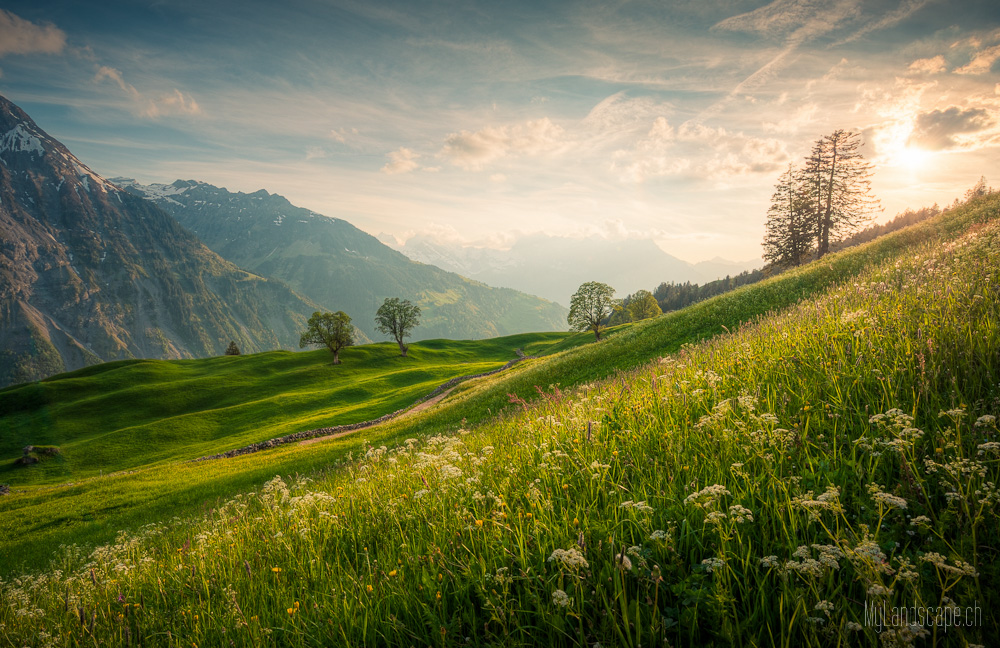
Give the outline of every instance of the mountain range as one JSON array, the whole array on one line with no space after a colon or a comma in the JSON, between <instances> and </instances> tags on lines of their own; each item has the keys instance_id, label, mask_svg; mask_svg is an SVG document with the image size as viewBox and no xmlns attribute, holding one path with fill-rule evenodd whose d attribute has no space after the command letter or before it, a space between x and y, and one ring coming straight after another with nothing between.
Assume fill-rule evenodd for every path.
<instances>
[{"instance_id":1,"label":"mountain range","mask_svg":"<svg viewBox=\"0 0 1000 648\"><path fill-rule=\"evenodd\" d=\"M651 239L612 240L602 237L574 238L535 234L518 238L509 249L471 247L425 235L415 235L400 245L392 235L381 234L379 239L414 260L437 266L492 285L504 286L531 293L567 305L571 296L585 281L601 281L615 288L620 297L640 289L653 290L662 282L689 282L703 283L758 267L764 263L759 259L743 262L734 262L719 258L697 263L684 261L665 252Z\"/></svg>"},{"instance_id":2,"label":"mountain range","mask_svg":"<svg viewBox=\"0 0 1000 648\"><path fill-rule=\"evenodd\" d=\"M141 357L180 358L221 354L232 339L246 352L292 346L297 341L308 315L318 306L294 293L284 284L249 273L217 255L159 207L124 191L95 173L6 98L0 96L0 386L29 380L103 361Z\"/></svg>"},{"instance_id":3,"label":"mountain range","mask_svg":"<svg viewBox=\"0 0 1000 648\"><path fill-rule=\"evenodd\" d=\"M296 348L308 316L316 310L343 310L353 317L360 343L375 337L374 314L384 297L404 297L422 306L423 318L413 337L481 338L520 332L565 329L566 310L558 304L510 289L498 289L405 257L345 221L295 207L282 197L261 191L246 195L194 181L145 186L125 178L112 182L95 173L12 102L0 96L0 387L106 361L134 358L190 358L222 354L231 340L244 352Z\"/></svg>"},{"instance_id":4,"label":"mountain range","mask_svg":"<svg viewBox=\"0 0 1000 648\"><path fill-rule=\"evenodd\" d=\"M128 178L113 178L113 182L137 196L147 199L172 215L219 255L254 273L284 281L297 292L331 310L343 310L353 318L354 325L373 339L386 339L374 329L375 312L387 296L408 299L422 308L421 323L414 331L414 339L440 338L475 339L532 331L566 330L566 309L556 303L508 288L495 288L428 264L416 262L342 219L328 217L290 203L285 197L262 190L246 194L191 180L178 180L170 184L142 184Z\"/></svg>"}]
</instances>

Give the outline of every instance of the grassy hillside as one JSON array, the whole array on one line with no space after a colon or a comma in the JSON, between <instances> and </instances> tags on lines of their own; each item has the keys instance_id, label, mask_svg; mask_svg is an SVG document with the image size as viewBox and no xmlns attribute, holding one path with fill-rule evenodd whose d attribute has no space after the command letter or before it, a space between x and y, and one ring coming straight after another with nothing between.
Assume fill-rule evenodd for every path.
<instances>
[{"instance_id":1,"label":"grassy hillside","mask_svg":"<svg viewBox=\"0 0 1000 648\"><path fill-rule=\"evenodd\" d=\"M189 459L304 430L369 420L407 406L451 378L490 371L517 357L514 349L526 346L529 350L565 341L570 334L553 333L471 341L430 341L412 344L408 359L401 357L394 342L353 347L342 350L342 365L333 366L328 350L299 353L280 351L243 356L226 356L190 361L126 361L105 364L0 391L0 482L15 485L52 483L182 459ZM60 447L60 454L35 466L23 467L13 463L28 445Z\"/></svg>"},{"instance_id":2,"label":"grassy hillside","mask_svg":"<svg viewBox=\"0 0 1000 648\"><path fill-rule=\"evenodd\" d=\"M930 645L984 644L1000 633L998 571L992 539L1000 535L996 414L1000 413L1000 196L991 196L936 219L789 274L617 333L607 341L570 350L460 389L437 410L350 438L214 463L218 481L267 476L264 490L220 502L190 520L158 521L95 552L67 549L49 571L0 585L0 634L11 643L31 642L44 633L60 645L79 643L122 644L167 636L178 645L455 645L868 645L880 641L865 615L866 605L974 610L971 627L890 627L880 634L906 646L919 634ZM152 482L210 483L200 465L180 464L92 482L106 494ZM52 515L54 497L77 498L90 487L7 497L14 501L36 500L18 519ZM509 394L532 395L537 385L547 394L532 405L511 404ZM332 469L300 478L311 467L332 464ZM467 427L504 407L505 415Z\"/></svg>"}]
</instances>

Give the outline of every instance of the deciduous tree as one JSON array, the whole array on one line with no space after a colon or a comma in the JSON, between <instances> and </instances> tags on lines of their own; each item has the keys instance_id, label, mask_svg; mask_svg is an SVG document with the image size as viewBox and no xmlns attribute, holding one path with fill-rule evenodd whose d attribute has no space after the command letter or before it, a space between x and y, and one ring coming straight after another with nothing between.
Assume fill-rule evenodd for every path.
<instances>
[{"instance_id":1,"label":"deciduous tree","mask_svg":"<svg viewBox=\"0 0 1000 648\"><path fill-rule=\"evenodd\" d=\"M341 310L334 313L327 312L323 313L316 311L309 319L307 323L307 330L302 335L299 343L300 349L310 344L319 345L325 345L333 354L334 359L333 364L340 364L339 351L343 348L353 344L353 328L350 317Z\"/></svg>"},{"instance_id":2,"label":"deciduous tree","mask_svg":"<svg viewBox=\"0 0 1000 648\"><path fill-rule=\"evenodd\" d=\"M662 311L656 299L650 291L646 290L638 290L632 297L628 305L628 310L632 321L639 321L660 315Z\"/></svg>"},{"instance_id":3,"label":"deciduous tree","mask_svg":"<svg viewBox=\"0 0 1000 648\"><path fill-rule=\"evenodd\" d=\"M377 330L394 338L398 345L402 356L406 358L408 347L404 344L404 340L419 323L420 308L407 300L393 297L385 299L376 314L375 321Z\"/></svg>"},{"instance_id":4,"label":"deciduous tree","mask_svg":"<svg viewBox=\"0 0 1000 648\"><path fill-rule=\"evenodd\" d=\"M610 315L614 306L614 289L609 285L598 282L588 282L583 284L571 298L570 311L568 317L568 322L572 330L592 330L599 342L604 319Z\"/></svg>"}]
</instances>

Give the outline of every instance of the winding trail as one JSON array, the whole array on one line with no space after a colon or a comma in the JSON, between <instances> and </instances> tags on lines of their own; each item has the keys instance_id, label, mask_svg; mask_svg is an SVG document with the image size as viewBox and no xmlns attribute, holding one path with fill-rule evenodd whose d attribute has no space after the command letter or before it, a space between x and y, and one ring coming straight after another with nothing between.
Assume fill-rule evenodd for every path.
<instances>
[{"instance_id":1,"label":"winding trail","mask_svg":"<svg viewBox=\"0 0 1000 648\"><path fill-rule=\"evenodd\" d=\"M525 355L521 349L515 349L517 358L508 362L503 366L487 372L453 378L439 386L407 407L375 419L355 423L303 431L267 440L218 454L200 457L192 461L204 461L234 457L257 452L282 445L298 442L302 446L323 440L342 437L362 429L370 428L393 419L414 415L427 409L440 402L460 383L469 380L494 375L506 370L523 361L538 357Z\"/></svg>"}]
</instances>

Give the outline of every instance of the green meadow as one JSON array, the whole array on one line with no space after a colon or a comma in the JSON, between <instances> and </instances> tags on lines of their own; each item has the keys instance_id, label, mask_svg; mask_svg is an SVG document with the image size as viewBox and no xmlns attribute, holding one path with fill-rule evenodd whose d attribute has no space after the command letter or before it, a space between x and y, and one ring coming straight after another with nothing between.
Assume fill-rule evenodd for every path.
<instances>
[{"instance_id":1,"label":"green meadow","mask_svg":"<svg viewBox=\"0 0 1000 648\"><path fill-rule=\"evenodd\" d=\"M1000 634L997 539L1000 531L1000 196L993 194L871 243L650 321L620 327L598 344L583 334L422 343L406 376L386 344L347 350L341 367L325 366L322 353L276 354L173 363L116 363L1 392L4 460L12 463L25 443L59 446L64 452L35 466L0 473L14 492L0 499L5 580L0 586L0 641L15 645L319 646L438 645L706 646L987 645ZM371 418L412 402L452 376L487 371L511 359L514 347L539 356L498 375L463 383L434 408L341 438L282 447L233 459L194 463L186 459L301 429ZM917 623L876 612L895 607L924 611ZM330 378L344 367L358 373L339 383Z\"/></svg>"}]
</instances>

